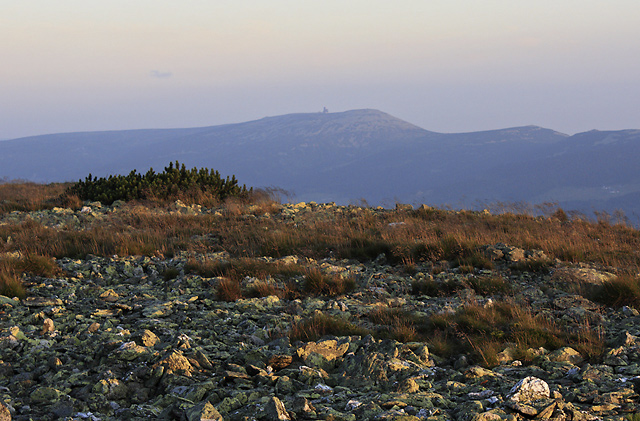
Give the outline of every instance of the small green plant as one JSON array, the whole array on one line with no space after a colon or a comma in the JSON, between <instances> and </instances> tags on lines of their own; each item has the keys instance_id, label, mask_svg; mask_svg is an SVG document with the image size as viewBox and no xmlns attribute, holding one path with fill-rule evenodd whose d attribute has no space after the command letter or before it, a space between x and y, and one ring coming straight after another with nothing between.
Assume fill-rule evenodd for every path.
<instances>
[{"instance_id":1,"label":"small green plant","mask_svg":"<svg viewBox=\"0 0 640 421\"><path fill-rule=\"evenodd\" d=\"M367 330L357 326L341 318L321 314L317 314L309 318L305 319L297 323L292 326L288 336L292 342L297 341L316 341L324 336L330 335L337 336L363 336L371 333Z\"/></svg>"}]
</instances>

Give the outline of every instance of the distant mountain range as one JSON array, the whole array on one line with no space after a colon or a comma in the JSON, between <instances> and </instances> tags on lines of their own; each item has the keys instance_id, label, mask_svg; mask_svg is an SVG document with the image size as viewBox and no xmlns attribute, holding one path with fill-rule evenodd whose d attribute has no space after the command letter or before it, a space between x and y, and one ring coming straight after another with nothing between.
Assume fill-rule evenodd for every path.
<instances>
[{"instance_id":1,"label":"distant mountain range","mask_svg":"<svg viewBox=\"0 0 640 421\"><path fill-rule=\"evenodd\" d=\"M0 141L0 177L46 182L57 181L74 181L92 174L98 176L127 173L133 169L143 172L150 167L160 170L176 159L189 166L214 168L224 175L235 174L240 182L255 187L279 187L291 192L294 200L324 202L353 203L365 199L371 204L392 205L396 202L464 207L477 207L494 202L558 202L564 209L576 209L588 213L594 210L624 210L632 220L640 215L640 130L592 131L571 136L536 126L520 127L489 131L450 134L431 132L377 110L353 110L348 112L291 114L242 123L198 128L136 130L55 134Z\"/></svg>"}]
</instances>

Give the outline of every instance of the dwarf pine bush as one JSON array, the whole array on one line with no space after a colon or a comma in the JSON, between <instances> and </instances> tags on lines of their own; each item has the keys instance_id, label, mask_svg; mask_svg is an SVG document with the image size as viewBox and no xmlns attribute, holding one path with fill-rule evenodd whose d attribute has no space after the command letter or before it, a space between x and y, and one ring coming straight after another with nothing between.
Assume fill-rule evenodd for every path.
<instances>
[{"instance_id":1,"label":"dwarf pine bush","mask_svg":"<svg viewBox=\"0 0 640 421\"><path fill-rule=\"evenodd\" d=\"M169 200L186 194L195 197L205 194L219 200L223 200L229 197L240 197L248 195L251 191L244 186L239 186L235 176L222 178L219 172L206 168L186 170L185 165L175 161L175 168L172 162L162 173L156 173L152 168L143 175L134 170L127 175L111 175L107 178L98 178L90 174L85 180L81 180L69 188L68 193L76 195L82 200L99 201L108 205L117 200L125 201L146 199Z\"/></svg>"}]
</instances>

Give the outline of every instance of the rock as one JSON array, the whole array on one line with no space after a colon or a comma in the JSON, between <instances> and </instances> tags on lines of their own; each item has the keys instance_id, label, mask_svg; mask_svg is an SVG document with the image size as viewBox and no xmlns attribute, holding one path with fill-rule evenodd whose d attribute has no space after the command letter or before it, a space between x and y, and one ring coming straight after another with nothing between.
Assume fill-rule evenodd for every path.
<instances>
[{"instance_id":1,"label":"rock","mask_svg":"<svg viewBox=\"0 0 640 421\"><path fill-rule=\"evenodd\" d=\"M497 354L496 355L497 361L502 364L507 364L513 362L515 359L516 352L517 350L515 348L511 347L507 347L501 352Z\"/></svg>"},{"instance_id":2,"label":"rock","mask_svg":"<svg viewBox=\"0 0 640 421\"><path fill-rule=\"evenodd\" d=\"M337 340L324 340L326 341L314 342L309 342L302 347L297 349L297 356L308 365L312 367L319 367L325 369L332 369L335 365L335 360L343 356L349 348L349 344L347 343L338 344Z\"/></svg>"},{"instance_id":3,"label":"rock","mask_svg":"<svg viewBox=\"0 0 640 421\"><path fill-rule=\"evenodd\" d=\"M401 393L414 393L418 392L420 388L417 382L413 379L410 378L405 380L399 385L398 392Z\"/></svg>"},{"instance_id":4,"label":"rock","mask_svg":"<svg viewBox=\"0 0 640 421\"><path fill-rule=\"evenodd\" d=\"M48 318L46 318L43 323L43 328L41 332L42 335L53 333L55 330L54 323L52 319Z\"/></svg>"},{"instance_id":5,"label":"rock","mask_svg":"<svg viewBox=\"0 0 640 421\"><path fill-rule=\"evenodd\" d=\"M265 415L267 419L272 420L283 420L281 421L292 420L281 400L276 397L271 397L266 406L265 407Z\"/></svg>"},{"instance_id":6,"label":"rock","mask_svg":"<svg viewBox=\"0 0 640 421\"><path fill-rule=\"evenodd\" d=\"M32 392L30 396L31 400L36 403L41 403L52 404L57 400L60 395L60 391L54 388L50 387L39 387Z\"/></svg>"},{"instance_id":7,"label":"rock","mask_svg":"<svg viewBox=\"0 0 640 421\"><path fill-rule=\"evenodd\" d=\"M507 406L517 412L528 417L535 417L539 411L533 406L518 402L514 400L508 400L506 403Z\"/></svg>"},{"instance_id":8,"label":"rock","mask_svg":"<svg viewBox=\"0 0 640 421\"><path fill-rule=\"evenodd\" d=\"M547 399L550 395L550 390L548 384L544 381L535 377L529 376L519 381L510 391L508 395L509 399L517 403L525 403L541 399Z\"/></svg>"},{"instance_id":9,"label":"rock","mask_svg":"<svg viewBox=\"0 0 640 421\"><path fill-rule=\"evenodd\" d=\"M584 361L583 357L574 349L570 347L563 347L553 352L548 355L549 360L556 362L568 362L572 364L579 364Z\"/></svg>"},{"instance_id":10,"label":"rock","mask_svg":"<svg viewBox=\"0 0 640 421\"><path fill-rule=\"evenodd\" d=\"M298 414L302 413L311 415L311 413L315 413L315 408L306 397L298 396L294 399L293 404L292 411Z\"/></svg>"},{"instance_id":11,"label":"rock","mask_svg":"<svg viewBox=\"0 0 640 421\"><path fill-rule=\"evenodd\" d=\"M89 333L93 333L97 332L101 325L99 324L101 323L94 322L89 326L87 330Z\"/></svg>"},{"instance_id":12,"label":"rock","mask_svg":"<svg viewBox=\"0 0 640 421\"><path fill-rule=\"evenodd\" d=\"M6 405L4 405L1 401L0 403L0 421L11 421L12 417L10 412Z\"/></svg>"},{"instance_id":13,"label":"rock","mask_svg":"<svg viewBox=\"0 0 640 421\"><path fill-rule=\"evenodd\" d=\"M116 351L115 351L119 359L129 361L135 360L137 358L146 355L148 352L147 348L138 345L133 341L123 343Z\"/></svg>"},{"instance_id":14,"label":"rock","mask_svg":"<svg viewBox=\"0 0 640 421\"><path fill-rule=\"evenodd\" d=\"M26 297L23 301L22 299L23 304L29 307L43 307L62 306L64 302L60 299L44 297Z\"/></svg>"},{"instance_id":15,"label":"rock","mask_svg":"<svg viewBox=\"0 0 640 421\"><path fill-rule=\"evenodd\" d=\"M283 369L287 367L292 363L293 359L290 355L275 355L268 359L267 365L272 367L275 371Z\"/></svg>"},{"instance_id":16,"label":"rock","mask_svg":"<svg viewBox=\"0 0 640 421\"><path fill-rule=\"evenodd\" d=\"M184 412L188 421L223 421L224 419L220 413L216 409L208 400L199 404L193 406Z\"/></svg>"},{"instance_id":17,"label":"rock","mask_svg":"<svg viewBox=\"0 0 640 421\"><path fill-rule=\"evenodd\" d=\"M163 366L165 368L165 372L171 373L173 372L187 376L191 376L191 372L193 371L193 367L188 360L183 354L178 351L172 351L170 354L154 365L154 368L159 366Z\"/></svg>"},{"instance_id":18,"label":"rock","mask_svg":"<svg viewBox=\"0 0 640 421\"><path fill-rule=\"evenodd\" d=\"M156 335L151 331L147 329L146 329L138 336L139 340L138 338L140 344L146 347L152 347L156 345L160 340L157 335Z\"/></svg>"}]
</instances>

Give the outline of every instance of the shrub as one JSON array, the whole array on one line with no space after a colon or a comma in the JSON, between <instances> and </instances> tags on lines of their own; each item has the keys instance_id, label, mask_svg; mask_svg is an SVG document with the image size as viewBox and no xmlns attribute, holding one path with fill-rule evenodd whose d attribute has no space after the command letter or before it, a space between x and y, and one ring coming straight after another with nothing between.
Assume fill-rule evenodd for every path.
<instances>
[{"instance_id":1,"label":"shrub","mask_svg":"<svg viewBox=\"0 0 640 421\"><path fill-rule=\"evenodd\" d=\"M174 166L171 162L162 173L157 173L152 169L143 175L138 173L134 170L127 175L112 175L107 178L97 178L90 174L84 181L80 180L66 192L71 195L76 195L83 200L99 201L108 205L117 200L127 201L144 199L165 201L186 198L198 199L205 196L213 200L223 200L229 197L247 196L251 191L239 186L235 176L222 178L218 171L213 171L206 168L187 170L183 163L182 167L177 160Z\"/></svg>"}]
</instances>

